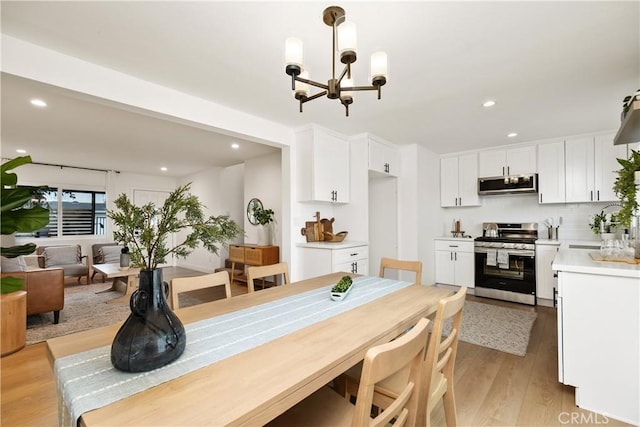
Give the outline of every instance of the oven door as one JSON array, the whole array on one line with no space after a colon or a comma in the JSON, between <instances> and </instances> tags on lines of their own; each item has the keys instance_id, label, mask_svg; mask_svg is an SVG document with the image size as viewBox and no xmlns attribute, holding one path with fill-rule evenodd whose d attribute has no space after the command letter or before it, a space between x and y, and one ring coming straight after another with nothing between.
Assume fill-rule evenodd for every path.
<instances>
[{"instance_id":1,"label":"oven door","mask_svg":"<svg viewBox=\"0 0 640 427\"><path fill-rule=\"evenodd\" d=\"M488 252L497 252L497 249L485 248L475 248L475 279L476 295L535 305L536 278L535 273L535 252L522 250L508 250L508 263L500 264L496 262L487 262Z\"/></svg>"}]
</instances>

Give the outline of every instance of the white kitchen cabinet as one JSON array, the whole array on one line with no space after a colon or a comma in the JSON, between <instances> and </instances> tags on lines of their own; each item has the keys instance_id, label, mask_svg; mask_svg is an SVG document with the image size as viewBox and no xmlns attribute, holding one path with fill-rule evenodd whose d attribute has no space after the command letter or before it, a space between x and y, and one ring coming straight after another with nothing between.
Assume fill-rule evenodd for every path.
<instances>
[{"instance_id":1,"label":"white kitchen cabinet","mask_svg":"<svg viewBox=\"0 0 640 427\"><path fill-rule=\"evenodd\" d=\"M390 145L377 140L370 136L368 138L369 170L380 174L392 176L397 176L400 170L400 159L399 154L396 148Z\"/></svg>"},{"instance_id":2,"label":"white kitchen cabinet","mask_svg":"<svg viewBox=\"0 0 640 427\"><path fill-rule=\"evenodd\" d=\"M623 263L597 263L589 258L588 251L562 248L553 264L558 271L558 373L560 382L575 387L575 404L580 408L602 414L636 426L640 421L638 406L640 391L638 384L640 361L640 303L640 276Z\"/></svg>"},{"instance_id":3,"label":"white kitchen cabinet","mask_svg":"<svg viewBox=\"0 0 640 427\"><path fill-rule=\"evenodd\" d=\"M516 147L507 149L485 150L479 152L479 177L491 177L530 174L536 173L536 146L530 146Z\"/></svg>"},{"instance_id":4,"label":"white kitchen cabinet","mask_svg":"<svg viewBox=\"0 0 640 427\"><path fill-rule=\"evenodd\" d=\"M627 150L625 145L613 146L614 134L607 134L580 138L568 139L565 142L566 182L566 202L609 202L618 200L612 189L616 176L616 172L620 167L615 158L626 158Z\"/></svg>"},{"instance_id":5,"label":"white kitchen cabinet","mask_svg":"<svg viewBox=\"0 0 640 427\"><path fill-rule=\"evenodd\" d=\"M348 272L366 275L369 275L368 254L368 244L360 242L353 242L345 244L319 243L308 243L300 245L301 251L302 278L304 279L336 272Z\"/></svg>"},{"instance_id":6,"label":"white kitchen cabinet","mask_svg":"<svg viewBox=\"0 0 640 427\"><path fill-rule=\"evenodd\" d=\"M536 295L538 305L553 306L554 296L554 290L557 289L557 278L552 268L552 263L560 246L560 242L548 242L544 244L536 244Z\"/></svg>"},{"instance_id":7,"label":"white kitchen cabinet","mask_svg":"<svg viewBox=\"0 0 640 427\"><path fill-rule=\"evenodd\" d=\"M474 253L474 242L470 239L444 239L435 241L435 255L436 259L435 266L435 271L436 283L446 284L460 286L465 286L471 288L475 288Z\"/></svg>"},{"instance_id":8,"label":"white kitchen cabinet","mask_svg":"<svg viewBox=\"0 0 640 427\"><path fill-rule=\"evenodd\" d=\"M310 201L315 201L339 203L348 203L350 194L350 163L349 154L350 150L348 141L340 135L320 127L313 125L296 131L296 136L297 200L301 202Z\"/></svg>"},{"instance_id":9,"label":"white kitchen cabinet","mask_svg":"<svg viewBox=\"0 0 640 427\"><path fill-rule=\"evenodd\" d=\"M565 203L565 147L563 139L558 141L544 143L537 145L538 155L538 202L542 204L549 203Z\"/></svg>"},{"instance_id":10,"label":"white kitchen cabinet","mask_svg":"<svg viewBox=\"0 0 640 427\"><path fill-rule=\"evenodd\" d=\"M468 206L476 206L480 205L480 199L477 192L478 170L478 157L477 153L473 153L454 157L441 158L440 170L441 180L441 207Z\"/></svg>"}]
</instances>

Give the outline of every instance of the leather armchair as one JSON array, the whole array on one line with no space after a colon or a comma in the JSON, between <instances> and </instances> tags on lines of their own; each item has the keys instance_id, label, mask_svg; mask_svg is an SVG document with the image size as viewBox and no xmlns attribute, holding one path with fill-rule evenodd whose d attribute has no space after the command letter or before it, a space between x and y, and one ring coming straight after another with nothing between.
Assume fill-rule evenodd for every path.
<instances>
[{"instance_id":1,"label":"leather armchair","mask_svg":"<svg viewBox=\"0 0 640 427\"><path fill-rule=\"evenodd\" d=\"M27 293L27 315L46 313L52 310L54 317L54 324L58 324L60 311L64 308L64 270L60 268L35 269L34 270L10 272L0 274L1 277L9 276L23 278L23 288Z\"/></svg>"}]
</instances>

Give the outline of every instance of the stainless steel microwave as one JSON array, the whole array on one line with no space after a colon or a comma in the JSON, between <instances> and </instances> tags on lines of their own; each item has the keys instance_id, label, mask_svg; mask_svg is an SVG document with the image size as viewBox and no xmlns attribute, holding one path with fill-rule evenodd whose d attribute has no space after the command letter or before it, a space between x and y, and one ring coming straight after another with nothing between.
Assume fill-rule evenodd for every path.
<instances>
[{"instance_id":1,"label":"stainless steel microwave","mask_svg":"<svg viewBox=\"0 0 640 427\"><path fill-rule=\"evenodd\" d=\"M480 178L478 180L478 194L483 195L519 193L538 193L538 174L531 174L529 175L520 175L496 177Z\"/></svg>"}]
</instances>

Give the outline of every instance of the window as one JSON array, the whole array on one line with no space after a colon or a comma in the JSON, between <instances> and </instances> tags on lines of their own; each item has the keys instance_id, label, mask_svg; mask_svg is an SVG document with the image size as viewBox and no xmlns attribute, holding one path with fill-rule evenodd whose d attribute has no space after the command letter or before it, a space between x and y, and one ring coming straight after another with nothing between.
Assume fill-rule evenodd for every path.
<instances>
[{"instance_id":1,"label":"window","mask_svg":"<svg viewBox=\"0 0 640 427\"><path fill-rule=\"evenodd\" d=\"M106 231L106 194L103 192L48 188L35 194L33 202L49 208L50 212L50 222L46 227L33 233L39 237L51 237L81 235L104 235Z\"/></svg>"}]
</instances>

